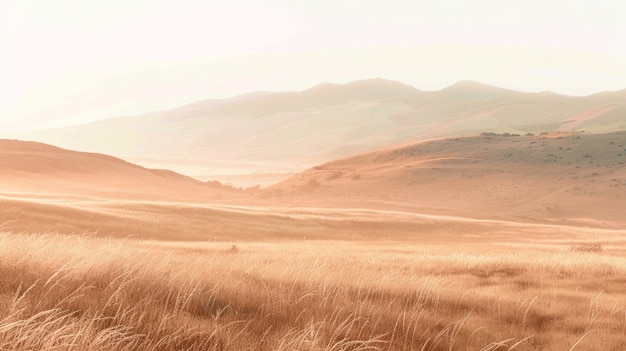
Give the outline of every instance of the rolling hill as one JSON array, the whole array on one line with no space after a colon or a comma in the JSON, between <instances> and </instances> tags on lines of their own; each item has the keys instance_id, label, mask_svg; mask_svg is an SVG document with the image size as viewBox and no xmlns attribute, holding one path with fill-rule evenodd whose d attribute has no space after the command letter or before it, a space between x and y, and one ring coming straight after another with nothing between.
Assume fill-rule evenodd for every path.
<instances>
[{"instance_id":1,"label":"rolling hill","mask_svg":"<svg viewBox=\"0 0 626 351\"><path fill-rule=\"evenodd\" d=\"M219 175L277 173L280 178L283 173L299 171L328 160L441 136L477 135L483 132L531 133L562 131L590 131L599 133L626 129L626 90L601 93L584 97L563 96L553 93L524 93L469 81L462 81L439 91L425 92L399 82L380 79L372 79L344 84L324 83L304 91L279 93L259 92L222 100L205 100L170 110L129 117L113 118L79 126L9 135L14 138L44 142L75 150L106 153L152 168L165 168L202 179L230 180ZM261 178L254 177L248 182L240 178L241 185L251 185ZM269 177L262 185L269 185L276 177Z\"/></svg>"},{"instance_id":2,"label":"rolling hill","mask_svg":"<svg viewBox=\"0 0 626 351\"><path fill-rule=\"evenodd\" d=\"M532 221L624 227L626 223L626 131L603 134L561 133L521 136L505 134L486 133L482 136L443 138L369 153L325 163L300 173L264 191L263 197L312 207L322 203L345 207L370 207L411 211L423 213L458 215L477 218L505 218L517 221Z\"/></svg>"},{"instance_id":3,"label":"rolling hill","mask_svg":"<svg viewBox=\"0 0 626 351\"><path fill-rule=\"evenodd\" d=\"M231 190L216 183L204 183L168 170L147 169L108 155L72 151L41 143L0 139L0 193L45 196L78 196L123 199L170 199L201 200L212 199L218 194Z\"/></svg>"},{"instance_id":4,"label":"rolling hill","mask_svg":"<svg viewBox=\"0 0 626 351\"><path fill-rule=\"evenodd\" d=\"M312 237L310 220L324 227L323 231L334 230L335 220L349 213L350 235L359 235L359 230L372 229L371 216L398 216L411 219L411 225L403 222L400 232L410 236L411 226L447 228L454 223L481 227L490 223L533 223L615 228L626 228L626 132L599 134L562 132L523 136L489 133L475 137L447 137L366 153L321 164L270 187L246 192L213 182L204 183L171 171L147 169L107 155L72 151L40 143L0 139L0 225L8 225L12 230L73 232L94 231L125 236L130 234L149 237L207 239L207 227L221 238L247 238L268 235L289 235Z\"/></svg>"}]
</instances>

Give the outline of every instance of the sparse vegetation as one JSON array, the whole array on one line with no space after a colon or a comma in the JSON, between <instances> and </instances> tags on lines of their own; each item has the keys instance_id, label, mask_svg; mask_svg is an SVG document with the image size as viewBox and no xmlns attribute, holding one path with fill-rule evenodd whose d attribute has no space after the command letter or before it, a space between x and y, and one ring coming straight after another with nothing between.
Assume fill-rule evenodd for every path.
<instances>
[{"instance_id":1,"label":"sparse vegetation","mask_svg":"<svg viewBox=\"0 0 626 351\"><path fill-rule=\"evenodd\" d=\"M343 173L339 171L335 171L328 175L326 179L330 181L331 180L333 180L341 178L343 175Z\"/></svg>"},{"instance_id":2,"label":"sparse vegetation","mask_svg":"<svg viewBox=\"0 0 626 351\"><path fill-rule=\"evenodd\" d=\"M484 132L483 132L479 135L484 136L490 137L494 136L511 137L516 137L520 136L520 134L512 133L505 132L505 133ZM529 136L528 134L525 136ZM531 134L529 135L534 135L532 134Z\"/></svg>"},{"instance_id":3,"label":"sparse vegetation","mask_svg":"<svg viewBox=\"0 0 626 351\"><path fill-rule=\"evenodd\" d=\"M204 182L206 186L226 191L236 193L247 193L252 194L258 192L260 189L260 185L257 185L245 188L241 187L236 187L231 184L224 184L216 180Z\"/></svg>"},{"instance_id":4,"label":"sparse vegetation","mask_svg":"<svg viewBox=\"0 0 626 351\"><path fill-rule=\"evenodd\" d=\"M594 243L580 243L582 244L578 244L571 247L571 250L577 252L595 252L595 253L604 251L602 245Z\"/></svg>"}]
</instances>

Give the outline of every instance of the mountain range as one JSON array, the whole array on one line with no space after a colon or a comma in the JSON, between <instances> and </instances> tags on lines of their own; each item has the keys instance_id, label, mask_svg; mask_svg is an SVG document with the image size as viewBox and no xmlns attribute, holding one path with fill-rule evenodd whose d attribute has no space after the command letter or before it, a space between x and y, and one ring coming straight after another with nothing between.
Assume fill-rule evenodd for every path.
<instances>
[{"instance_id":1,"label":"mountain range","mask_svg":"<svg viewBox=\"0 0 626 351\"><path fill-rule=\"evenodd\" d=\"M297 172L328 160L439 137L467 135L478 135L483 132L520 134L562 131L608 132L626 130L626 90L600 93L583 97L565 96L550 92L528 93L495 87L471 81L462 81L439 91L423 91L399 82L380 79L370 79L344 84L324 83L303 91L278 93L258 92L221 100L203 100L174 109L135 116L114 118L76 126L22 133L2 133L2 137L39 141L70 149L109 154L150 168L167 168L202 180L215 179L229 182L231 175L253 175L251 179L239 177L240 185L249 186L258 183L268 185L286 177L284 173ZM277 174L263 179L264 174Z\"/></svg>"}]
</instances>

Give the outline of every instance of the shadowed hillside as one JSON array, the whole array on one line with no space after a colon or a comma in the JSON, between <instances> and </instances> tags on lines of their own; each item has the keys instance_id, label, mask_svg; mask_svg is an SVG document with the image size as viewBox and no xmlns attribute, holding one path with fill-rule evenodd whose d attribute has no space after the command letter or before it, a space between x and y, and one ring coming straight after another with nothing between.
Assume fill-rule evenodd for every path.
<instances>
[{"instance_id":1,"label":"shadowed hillside","mask_svg":"<svg viewBox=\"0 0 626 351\"><path fill-rule=\"evenodd\" d=\"M513 217L519 220L533 220L580 223L591 225L624 225L626 209L626 131L606 134L559 133L525 136L499 135L487 132L485 136L441 139L369 153L326 163L303 172L265 191L263 196L301 203L331 202L344 206L367 206L410 209L428 213L451 213L482 217Z\"/></svg>"}]
</instances>

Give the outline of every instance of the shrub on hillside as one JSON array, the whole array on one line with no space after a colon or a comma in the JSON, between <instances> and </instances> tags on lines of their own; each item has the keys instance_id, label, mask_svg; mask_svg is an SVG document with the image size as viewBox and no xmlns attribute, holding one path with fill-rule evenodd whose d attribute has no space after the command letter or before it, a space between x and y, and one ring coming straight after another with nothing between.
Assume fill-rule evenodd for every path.
<instances>
[{"instance_id":1,"label":"shrub on hillside","mask_svg":"<svg viewBox=\"0 0 626 351\"><path fill-rule=\"evenodd\" d=\"M582 243L571 247L571 251L578 252L601 252L604 250L603 249L602 245L598 244L584 243Z\"/></svg>"},{"instance_id":2,"label":"shrub on hillside","mask_svg":"<svg viewBox=\"0 0 626 351\"><path fill-rule=\"evenodd\" d=\"M483 132L479 135L486 137L500 136L505 137L515 137L520 136L520 134L510 133L507 132L499 134L498 133L490 132Z\"/></svg>"},{"instance_id":3,"label":"shrub on hillside","mask_svg":"<svg viewBox=\"0 0 626 351\"><path fill-rule=\"evenodd\" d=\"M336 171L332 173L325 179L330 180L332 180L340 178L343 176L343 173L338 171Z\"/></svg>"}]
</instances>

